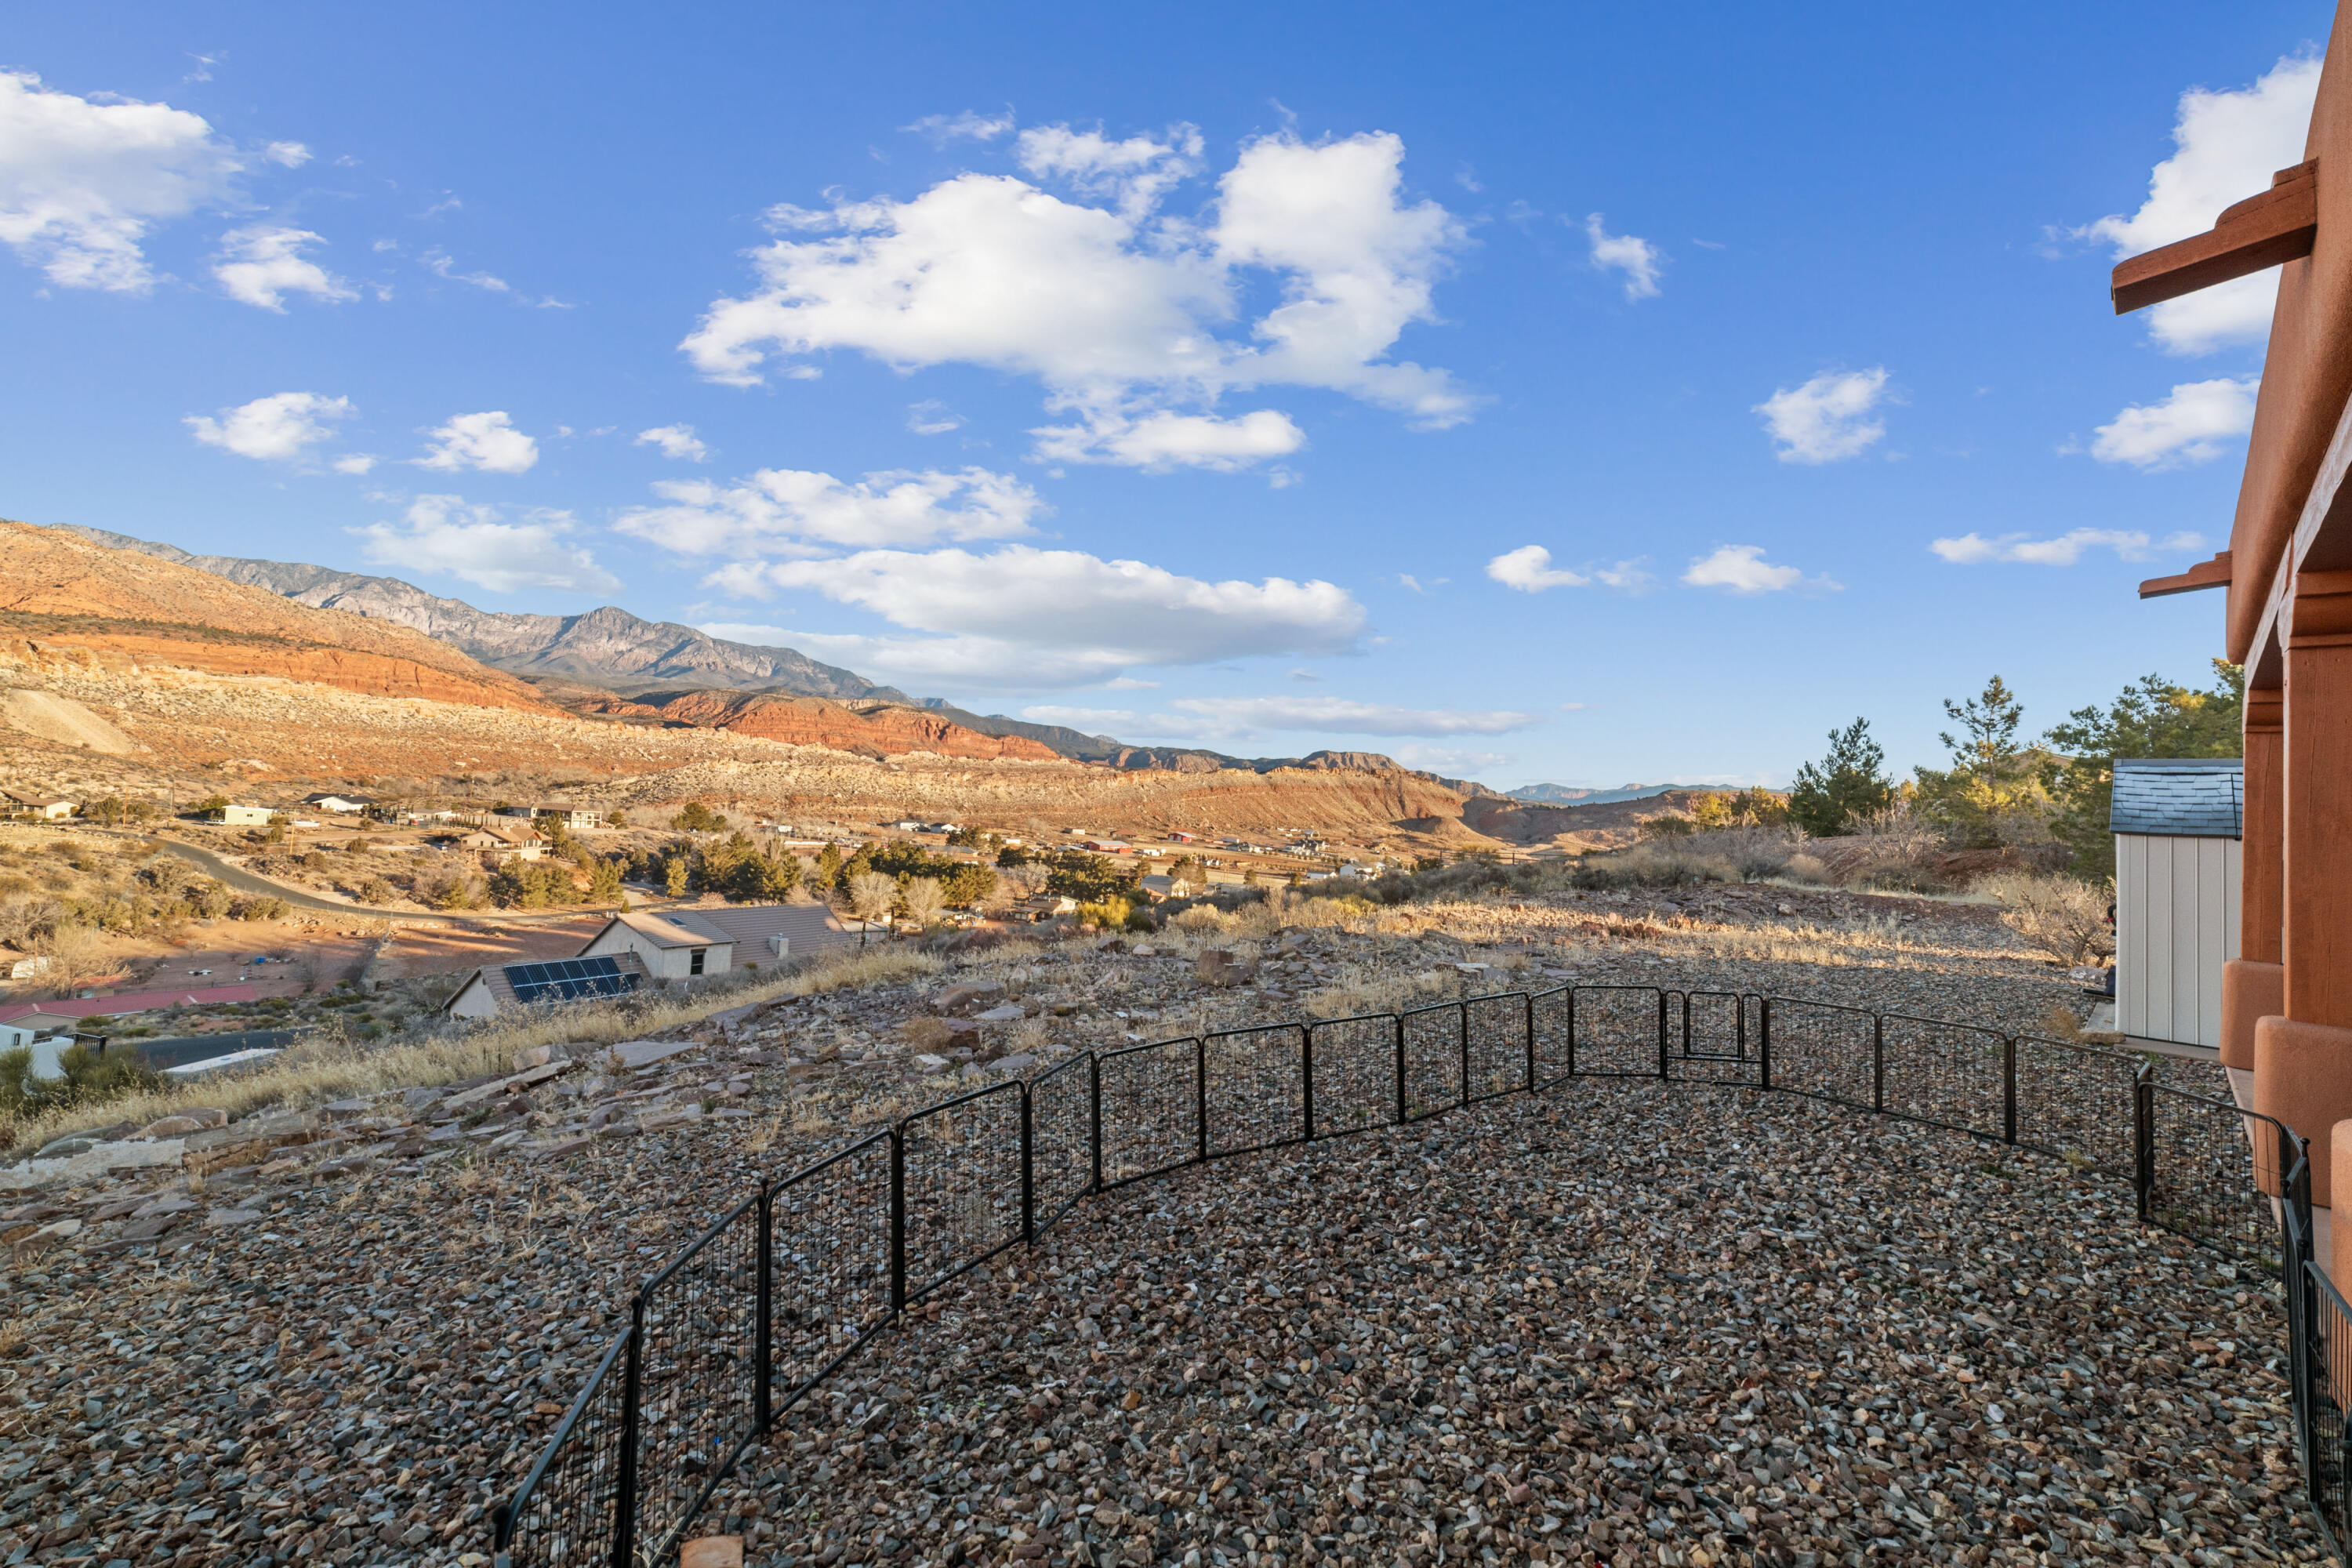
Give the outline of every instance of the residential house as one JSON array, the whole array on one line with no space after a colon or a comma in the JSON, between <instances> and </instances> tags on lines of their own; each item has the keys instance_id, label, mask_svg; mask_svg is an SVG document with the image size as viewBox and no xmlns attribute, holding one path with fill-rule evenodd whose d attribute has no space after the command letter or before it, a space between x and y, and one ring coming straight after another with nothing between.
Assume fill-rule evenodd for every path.
<instances>
[{"instance_id":1,"label":"residential house","mask_svg":"<svg viewBox=\"0 0 2352 1568\"><path fill-rule=\"evenodd\" d=\"M333 814L353 814L365 812L373 804L365 798L352 797L331 794L314 794L305 796L302 805L324 812Z\"/></svg>"},{"instance_id":2,"label":"residential house","mask_svg":"<svg viewBox=\"0 0 2352 1568\"><path fill-rule=\"evenodd\" d=\"M538 841L535 833L528 828L517 828L502 824L497 827L476 828L457 837L454 841L457 849L479 852L485 863L494 868L513 860L536 861L544 856L545 847Z\"/></svg>"},{"instance_id":3,"label":"residential house","mask_svg":"<svg viewBox=\"0 0 2352 1568\"><path fill-rule=\"evenodd\" d=\"M487 1017L511 1007L615 997L631 994L650 978L646 966L634 952L622 952L565 960L520 963L485 967L475 971L443 1006L442 1012L463 1019Z\"/></svg>"},{"instance_id":4,"label":"residential house","mask_svg":"<svg viewBox=\"0 0 2352 1568\"><path fill-rule=\"evenodd\" d=\"M603 826L603 820L594 809L572 805L541 805L530 808L530 814L534 822L543 823L552 821L570 832L592 831Z\"/></svg>"},{"instance_id":5,"label":"residential house","mask_svg":"<svg viewBox=\"0 0 2352 1568\"><path fill-rule=\"evenodd\" d=\"M267 826L277 814L273 808L262 805L232 804L219 807L207 814L211 820L227 826Z\"/></svg>"},{"instance_id":6,"label":"residential house","mask_svg":"<svg viewBox=\"0 0 2352 1568\"><path fill-rule=\"evenodd\" d=\"M12 814L29 816L37 820L48 821L63 820L72 817L78 809L79 802L66 798L5 792L5 797L13 809Z\"/></svg>"},{"instance_id":7,"label":"residential house","mask_svg":"<svg viewBox=\"0 0 2352 1568\"><path fill-rule=\"evenodd\" d=\"M1007 910L1006 918L1018 921L1042 921L1075 913L1078 907L1077 900L1070 897L1045 894L1024 900Z\"/></svg>"}]
</instances>

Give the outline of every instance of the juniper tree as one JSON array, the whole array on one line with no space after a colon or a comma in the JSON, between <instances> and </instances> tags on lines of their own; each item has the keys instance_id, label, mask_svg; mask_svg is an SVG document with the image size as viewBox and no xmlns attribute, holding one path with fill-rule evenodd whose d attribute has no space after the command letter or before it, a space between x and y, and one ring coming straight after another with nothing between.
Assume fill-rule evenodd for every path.
<instances>
[{"instance_id":1,"label":"juniper tree","mask_svg":"<svg viewBox=\"0 0 2352 1568\"><path fill-rule=\"evenodd\" d=\"M1867 718L1858 717L1850 727L1829 731L1830 752L1818 763L1809 763L1799 769L1787 801L1788 818L1811 837L1834 837L1846 831L1857 820L1886 807L1894 798L1894 786L1884 772L1885 752L1869 734Z\"/></svg>"}]
</instances>

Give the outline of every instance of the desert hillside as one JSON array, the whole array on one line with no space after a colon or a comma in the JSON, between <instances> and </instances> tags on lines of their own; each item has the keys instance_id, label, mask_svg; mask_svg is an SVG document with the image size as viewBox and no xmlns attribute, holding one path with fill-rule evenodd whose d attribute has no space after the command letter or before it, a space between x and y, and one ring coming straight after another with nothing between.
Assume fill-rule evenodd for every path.
<instances>
[{"instance_id":1,"label":"desert hillside","mask_svg":"<svg viewBox=\"0 0 2352 1568\"><path fill-rule=\"evenodd\" d=\"M271 676L359 692L532 711L547 708L530 686L415 630L343 612L314 608L184 565L134 552L105 548L73 532L0 520L0 636L28 656L62 648L117 654L136 666L164 666L232 676Z\"/></svg>"},{"instance_id":2,"label":"desert hillside","mask_svg":"<svg viewBox=\"0 0 2352 1568\"><path fill-rule=\"evenodd\" d=\"M1041 742L1015 734L1001 736L982 733L919 709L899 706L854 708L819 697L740 693L705 689L635 702L617 698L569 704L592 714L684 724L799 745L816 745L876 758L918 752L963 759L1054 762L1060 754Z\"/></svg>"}]
</instances>

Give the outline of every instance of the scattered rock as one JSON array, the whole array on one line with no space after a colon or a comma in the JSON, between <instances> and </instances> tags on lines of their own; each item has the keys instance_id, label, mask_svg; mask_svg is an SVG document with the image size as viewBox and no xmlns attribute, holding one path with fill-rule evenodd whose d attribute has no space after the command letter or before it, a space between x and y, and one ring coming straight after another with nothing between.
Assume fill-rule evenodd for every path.
<instances>
[{"instance_id":1,"label":"scattered rock","mask_svg":"<svg viewBox=\"0 0 2352 1568\"><path fill-rule=\"evenodd\" d=\"M1005 987L1001 982L984 981L956 984L946 989L940 995L937 1005L940 1012L950 1016L967 1016L978 1007L995 1002L1005 994Z\"/></svg>"},{"instance_id":2,"label":"scattered rock","mask_svg":"<svg viewBox=\"0 0 2352 1568\"><path fill-rule=\"evenodd\" d=\"M656 1064L701 1047L699 1042L688 1040L642 1040L620 1043L612 1047L609 1054L622 1068L633 1070Z\"/></svg>"}]
</instances>

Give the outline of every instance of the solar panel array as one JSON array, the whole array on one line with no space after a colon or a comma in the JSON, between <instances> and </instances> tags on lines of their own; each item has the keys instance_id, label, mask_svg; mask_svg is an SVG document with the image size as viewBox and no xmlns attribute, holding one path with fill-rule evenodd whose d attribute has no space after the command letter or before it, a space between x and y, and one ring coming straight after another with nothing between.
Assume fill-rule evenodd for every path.
<instances>
[{"instance_id":1,"label":"solar panel array","mask_svg":"<svg viewBox=\"0 0 2352 1568\"><path fill-rule=\"evenodd\" d=\"M635 990L641 976L633 973L623 973L616 958L610 955L503 966L517 1000L526 1004L542 1000L570 1000L619 995Z\"/></svg>"}]
</instances>

